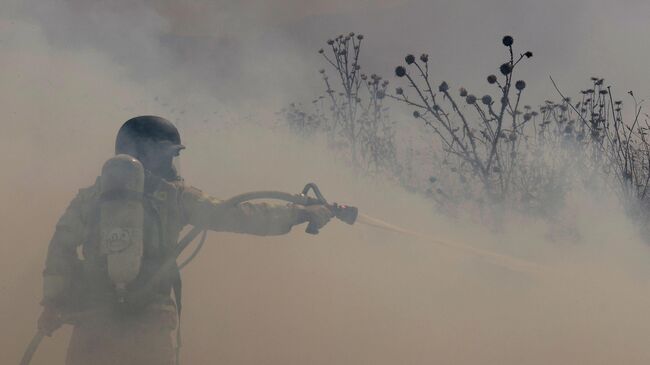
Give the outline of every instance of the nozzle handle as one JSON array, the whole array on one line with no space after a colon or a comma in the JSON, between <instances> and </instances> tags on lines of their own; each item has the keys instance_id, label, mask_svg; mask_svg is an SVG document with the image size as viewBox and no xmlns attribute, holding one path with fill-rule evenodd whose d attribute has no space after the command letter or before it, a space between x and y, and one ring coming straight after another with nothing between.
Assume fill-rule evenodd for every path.
<instances>
[{"instance_id":1,"label":"nozzle handle","mask_svg":"<svg viewBox=\"0 0 650 365\"><path fill-rule=\"evenodd\" d=\"M310 221L307 226L305 232L309 234L315 235L319 233L319 229L317 225L313 222Z\"/></svg>"}]
</instances>

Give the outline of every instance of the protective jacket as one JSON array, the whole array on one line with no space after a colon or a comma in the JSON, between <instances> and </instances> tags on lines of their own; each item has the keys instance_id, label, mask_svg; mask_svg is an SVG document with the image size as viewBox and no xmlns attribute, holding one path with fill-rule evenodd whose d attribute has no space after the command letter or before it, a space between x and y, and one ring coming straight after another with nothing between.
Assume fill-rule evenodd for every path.
<instances>
[{"instance_id":1,"label":"protective jacket","mask_svg":"<svg viewBox=\"0 0 650 365\"><path fill-rule=\"evenodd\" d=\"M177 243L181 231L187 224L203 227L210 230L265 235L280 235L289 232L292 226L307 221L299 208L291 205L276 205L265 203L244 203L234 206L229 206L195 188L185 185L182 179L170 181L146 173L143 198L144 214L143 240L144 249L140 272L137 277L130 285L129 290L138 290L138 286L144 285L157 270L168 253ZM85 311L114 302L115 291L107 275L106 257L99 253L99 215L100 189L98 180L94 185L80 190L58 222L48 250L44 273L43 304L61 308L67 311ZM173 278L170 277L158 287L150 301L151 305L169 305Z\"/></svg>"}]
</instances>

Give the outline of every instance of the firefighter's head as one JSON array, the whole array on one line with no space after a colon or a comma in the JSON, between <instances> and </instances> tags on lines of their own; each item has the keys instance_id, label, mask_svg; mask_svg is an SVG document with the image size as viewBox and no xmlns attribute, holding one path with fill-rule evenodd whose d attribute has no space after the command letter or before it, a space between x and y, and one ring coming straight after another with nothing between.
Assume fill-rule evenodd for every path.
<instances>
[{"instance_id":1,"label":"firefighter's head","mask_svg":"<svg viewBox=\"0 0 650 365\"><path fill-rule=\"evenodd\" d=\"M161 117L146 115L132 118L125 122L119 130L116 138L115 149L115 154L128 154L140 160L145 168L156 175L165 178L177 178L177 170L174 166L174 160L185 147L181 143L180 135L176 127L169 121Z\"/></svg>"}]
</instances>

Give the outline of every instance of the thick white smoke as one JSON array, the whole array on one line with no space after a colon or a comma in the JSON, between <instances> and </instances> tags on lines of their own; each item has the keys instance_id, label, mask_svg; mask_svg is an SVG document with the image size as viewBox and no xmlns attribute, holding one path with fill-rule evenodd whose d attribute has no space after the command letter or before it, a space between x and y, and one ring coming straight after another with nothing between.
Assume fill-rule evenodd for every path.
<instances>
[{"instance_id":1,"label":"thick white smoke","mask_svg":"<svg viewBox=\"0 0 650 365\"><path fill-rule=\"evenodd\" d=\"M612 199L577 191L571 193L560 229L518 217L509 217L512 229L498 234L465 220L449 220L435 213L430 203L395 186L361 177L331 158L331 154L320 141L304 141L267 127L277 102L293 96L284 94L268 101L259 84L279 82L270 73L284 61L283 52L302 54L281 41L269 66L244 59L240 71L251 67L257 83L222 77L226 84L235 86L212 94L206 84L191 85L204 69L153 41L173 28L165 12L120 1L118 7L100 10L125 21L124 28L132 27L129 9L144 19L123 48L137 53L139 65L124 61L129 52L108 52L120 38L67 33L64 24L45 24L48 12L70 21L70 9L46 7L36 16L16 2L0 18L0 107L2 111L0 212L4 244L0 247L0 322L5 330L0 342L7 363L17 363L32 333L39 310L40 276L47 245L56 221L78 188L91 184L103 163L112 153L114 135L122 122L135 115L153 113L176 120L188 149L183 152L183 172L188 183L223 198L248 190L275 189L297 193L305 182L317 181L328 199L358 205L361 211L439 240L458 242L536 262L550 269L544 274L509 270L462 251L447 248L429 240L334 221L317 236L307 236L299 226L288 236L268 238L211 232L206 249L185 272L184 357L185 363L348 364L442 363L465 364L646 364L650 359L648 305L649 250ZM68 328L45 340L33 364L63 364ZM69 27L89 31L90 20L84 18ZM105 43L100 50L77 36ZM288 67L308 68L292 57ZM229 95L240 102L227 104L220 96ZM61 2L69 7L83 7L83 2ZM140 53L135 45L147 44L152 48ZM245 49L243 59L257 54ZM66 35L80 43L66 44ZM109 31L116 27L106 22Z\"/></svg>"}]
</instances>

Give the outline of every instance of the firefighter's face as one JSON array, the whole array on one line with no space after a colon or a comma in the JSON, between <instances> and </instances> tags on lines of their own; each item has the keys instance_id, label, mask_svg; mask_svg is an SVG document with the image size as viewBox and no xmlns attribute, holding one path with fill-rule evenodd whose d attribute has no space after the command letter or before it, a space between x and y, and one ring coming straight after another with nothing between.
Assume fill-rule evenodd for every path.
<instances>
[{"instance_id":1,"label":"firefighter's face","mask_svg":"<svg viewBox=\"0 0 650 365\"><path fill-rule=\"evenodd\" d=\"M140 159L145 168L158 175L164 177L166 177L174 171L174 159L180 156L180 152L185 146L174 144L168 141L153 141L151 140L144 143Z\"/></svg>"}]
</instances>

